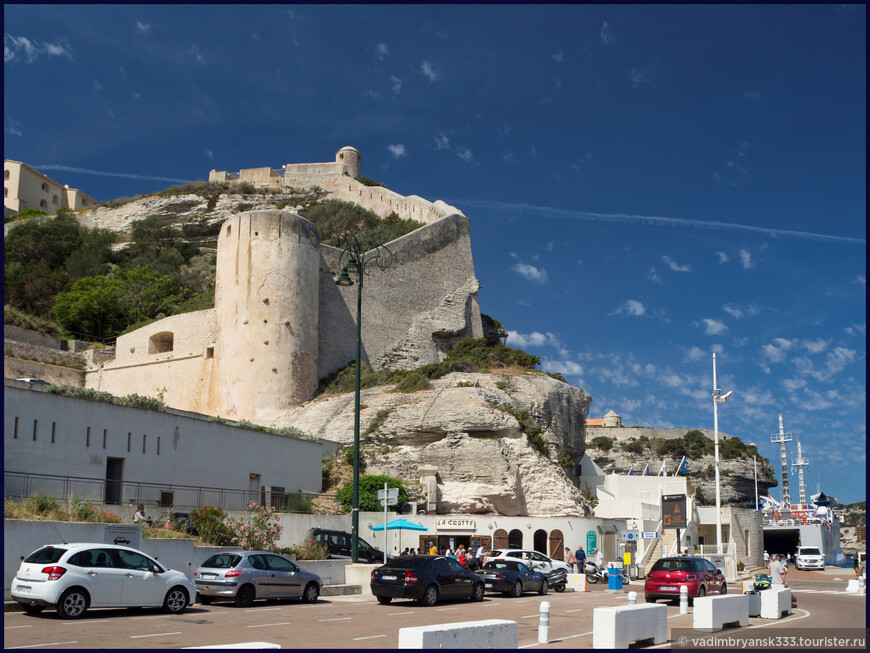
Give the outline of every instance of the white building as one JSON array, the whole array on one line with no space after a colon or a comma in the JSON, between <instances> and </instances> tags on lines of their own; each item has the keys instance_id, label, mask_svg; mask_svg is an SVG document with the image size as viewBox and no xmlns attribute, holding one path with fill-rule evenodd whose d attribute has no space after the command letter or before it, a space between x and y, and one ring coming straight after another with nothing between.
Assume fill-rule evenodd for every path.
<instances>
[{"instance_id":1,"label":"white building","mask_svg":"<svg viewBox=\"0 0 870 653\"><path fill-rule=\"evenodd\" d=\"M36 209L50 213L56 213L59 208L68 208L74 211L96 206L96 200L79 190L71 188L67 185L62 185L24 163L6 159L4 163L4 215L9 215L29 209Z\"/></svg>"}]
</instances>

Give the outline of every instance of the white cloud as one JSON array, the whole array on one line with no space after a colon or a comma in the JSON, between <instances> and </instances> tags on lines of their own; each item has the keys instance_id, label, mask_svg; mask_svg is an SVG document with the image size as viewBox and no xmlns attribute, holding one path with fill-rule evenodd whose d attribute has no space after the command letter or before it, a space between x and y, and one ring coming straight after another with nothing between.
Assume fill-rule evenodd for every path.
<instances>
[{"instance_id":1,"label":"white cloud","mask_svg":"<svg viewBox=\"0 0 870 653\"><path fill-rule=\"evenodd\" d=\"M389 151L393 157L397 159L402 157L407 156L406 147L402 144L392 144L387 147Z\"/></svg>"},{"instance_id":2,"label":"white cloud","mask_svg":"<svg viewBox=\"0 0 870 653\"><path fill-rule=\"evenodd\" d=\"M205 151L205 155L210 159L213 159L213 151L206 149Z\"/></svg>"},{"instance_id":3,"label":"white cloud","mask_svg":"<svg viewBox=\"0 0 870 653\"><path fill-rule=\"evenodd\" d=\"M528 334L524 334L514 331L510 331L506 341L510 346L519 348L549 346L560 348L561 345L557 336L549 332L545 333L535 332Z\"/></svg>"},{"instance_id":4,"label":"white cloud","mask_svg":"<svg viewBox=\"0 0 870 653\"><path fill-rule=\"evenodd\" d=\"M382 60L391 53L388 45L384 43L378 43L375 49L377 58Z\"/></svg>"},{"instance_id":5,"label":"white cloud","mask_svg":"<svg viewBox=\"0 0 870 653\"><path fill-rule=\"evenodd\" d=\"M706 353L705 351L693 346L686 352L685 362L693 362L701 360L705 357Z\"/></svg>"},{"instance_id":6,"label":"white cloud","mask_svg":"<svg viewBox=\"0 0 870 653\"><path fill-rule=\"evenodd\" d=\"M561 374L565 376L578 376L583 374L583 367L577 362L569 360L560 360L544 359L541 364L541 368L547 371Z\"/></svg>"},{"instance_id":7,"label":"white cloud","mask_svg":"<svg viewBox=\"0 0 870 653\"><path fill-rule=\"evenodd\" d=\"M633 68L630 73L630 78L634 87L639 89L639 87L650 83L649 74L645 71L639 68Z\"/></svg>"},{"instance_id":8,"label":"white cloud","mask_svg":"<svg viewBox=\"0 0 870 653\"><path fill-rule=\"evenodd\" d=\"M98 81L97 80L93 80L93 88L95 91L99 91L103 89L103 85Z\"/></svg>"},{"instance_id":9,"label":"white cloud","mask_svg":"<svg viewBox=\"0 0 870 653\"><path fill-rule=\"evenodd\" d=\"M53 43L45 42L39 43L22 36L18 37L8 34L4 34L4 62L11 62L23 56L27 63L32 63L43 54L50 56L65 56L72 61L72 50L68 40L63 36Z\"/></svg>"},{"instance_id":10,"label":"white cloud","mask_svg":"<svg viewBox=\"0 0 870 653\"><path fill-rule=\"evenodd\" d=\"M745 92L744 95L746 98L757 101L761 100L762 96L759 90L752 89Z\"/></svg>"},{"instance_id":11,"label":"white cloud","mask_svg":"<svg viewBox=\"0 0 870 653\"><path fill-rule=\"evenodd\" d=\"M204 57L200 51L197 45L192 45L186 52L191 55L196 62L205 65L206 61Z\"/></svg>"},{"instance_id":12,"label":"white cloud","mask_svg":"<svg viewBox=\"0 0 870 653\"><path fill-rule=\"evenodd\" d=\"M843 329L849 335L862 335L866 333L866 322L861 324L853 324L850 326Z\"/></svg>"},{"instance_id":13,"label":"white cloud","mask_svg":"<svg viewBox=\"0 0 870 653\"><path fill-rule=\"evenodd\" d=\"M705 334L710 335L719 335L727 332L728 330L727 326L722 321L706 318L702 320L705 327Z\"/></svg>"},{"instance_id":14,"label":"white cloud","mask_svg":"<svg viewBox=\"0 0 870 653\"><path fill-rule=\"evenodd\" d=\"M796 379L783 379L782 382L783 387L788 391L793 392L799 389L803 388L807 386L807 381L801 377Z\"/></svg>"},{"instance_id":15,"label":"white cloud","mask_svg":"<svg viewBox=\"0 0 870 653\"><path fill-rule=\"evenodd\" d=\"M661 284L662 283L662 279L655 267L653 267L648 270L647 277L653 282Z\"/></svg>"},{"instance_id":16,"label":"white cloud","mask_svg":"<svg viewBox=\"0 0 870 653\"><path fill-rule=\"evenodd\" d=\"M761 353L766 360L772 363L780 363L786 360L786 352L790 350L797 341L780 338L776 338L772 344L767 344L761 347Z\"/></svg>"},{"instance_id":17,"label":"white cloud","mask_svg":"<svg viewBox=\"0 0 870 653\"><path fill-rule=\"evenodd\" d=\"M503 159L507 162L515 165L520 163L518 156L514 153L510 152L503 155Z\"/></svg>"},{"instance_id":18,"label":"white cloud","mask_svg":"<svg viewBox=\"0 0 870 653\"><path fill-rule=\"evenodd\" d=\"M677 263L671 257L664 255L666 256L662 256L662 260L672 271L679 272L691 272L691 267L687 264L682 266Z\"/></svg>"},{"instance_id":19,"label":"white cloud","mask_svg":"<svg viewBox=\"0 0 870 653\"><path fill-rule=\"evenodd\" d=\"M755 316L760 313L760 309L755 303L745 307L737 305L727 304L723 306L723 310L736 319L742 318L744 316Z\"/></svg>"},{"instance_id":20,"label":"white cloud","mask_svg":"<svg viewBox=\"0 0 870 653\"><path fill-rule=\"evenodd\" d=\"M20 129L21 123L10 118L5 118L4 123L4 132L14 136L22 136L22 133Z\"/></svg>"},{"instance_id":21,"label":"white cloud","mask_svg":"<svg viewBox=\"0 0 870 653\"><path fill-rule=\"evenodd\" d=\"M601 42L604 44L609 44L615 40L615 36L612 30L610 29L609 24L605 21L602 25L600 36Z\"/></svg>"},{"instance_id":22,"label":"white cloud","mask_svg":"<svg viewBox=\"0 0 870 653\"><path fill-rule=\"evenodd\" d=\"M138 32L144 34L148 34L151 30L151 26L152 25L140 22L137 22L135 27Z\"/></svg>"},{"instance_id":23,"label":"white cloud","mask_svg":"<svg viewBox=\"0 0 870 653\"><path fill-rule=\"evenodd\" d=\"M632 316L643 316L647 310L641 302L633 299L629 299L622 304L613 314L624 314Z\"/></svg>"},{"instance_id":24,"label":"white cloud","mask_svg":"<svg viewBox=\"0 0 870 653\"><path fill-rule=\"evenodd\" d=\"M754 267L755 263L752 259L750 252L744 249L739 249L739 257L742 265L744 269L750 269Z\"/></svg>"},{"instance_id":25,"label":"white cloud","mask_svg":"<svg viewBox=\"0 0 870 653\"><path fill-rule=\"evenodd\" d=\"M434 82L440 79L440 75L435 67L428 61L423 61L420 68L420 73L427 77L430 82Z\"/></svg>"},{"instance_id":26,"label":"white cloud","mask_svg":"<svg viewBox=\"0 0 870 653\"><path fill-rule=\"evenodd\" d=\"M400 94L402 87L402 80L394 76L390 76L391 87L394 94Z\"/></svg>"},{"instance_id":27,"label":"white cloud","mask_svg":"<svg viewBox=\"0 0 870 653\"><path fill-rule=\"evenodd\" d=\"M865 275L861 274L859 274L853 279L852 279L850 283L858 285L865 286L866 288L866 279Z\"/></svg>"},{"instance_id":28,"label":"white cloud","mask_svg":"<svg viewBox=\"0 0 870 653\"><path fill-rule=\"evenodd\" d=\"M515 271L528 280L543 284L547 282L547 272L543 268L539 268L523 263L518 263L511 267Z\"/></svg>"},{"instance_id":29,"label":"white cloud","mask_svg":"<svg viewBox=\"0 0 870 653\"><path fill-rule=\"evenodd\" d=\"M563 62L564 58L562 54L561 49L559 52L552 55L552 58L555 63L560 64Z\"/></svg>"},{"instance_id":30,"label":"white cloud","mask_svg":"<svg viewBox=\"0 0 870 653\"><path fill-rule=\"evenodd\" d=\"M801 346L811 353L819 353L825 350L831 342L830 340L819 339L814 341L807 340L801 341Z\"/></svg>"},{"instance_id":31,"label":"white cloud","mask_svg":"<svg viewBox=\"0 0 870 653\"><path fill-rule=\"evenodd\" d=\"M469 148L460 146L456 148L456 153L459 158L466 162L471 162L474 158L473 154Z\"/></svg>"},{"instance_id":32,"label":"white cloud","mask_svg":"<svg viewBox=\"0 0 870 653\"><path fill-rule=\"evenodd\" d=\"M721 264L726 263L729 261L729 257L726 253L721 251L717 251L716 253L719 258L719 263Z\"/></svg>"},{"instance_id":33,"label":"white cloud","mask_svg":"<svg viewBox=\"0 0 870 653\"><path fill-rule=\"evenodd\" d=\"M439 133L435 138L435 144L436 150L444 150L449 149L449 139L444 133Z\"/></svg>"}]
</instances>

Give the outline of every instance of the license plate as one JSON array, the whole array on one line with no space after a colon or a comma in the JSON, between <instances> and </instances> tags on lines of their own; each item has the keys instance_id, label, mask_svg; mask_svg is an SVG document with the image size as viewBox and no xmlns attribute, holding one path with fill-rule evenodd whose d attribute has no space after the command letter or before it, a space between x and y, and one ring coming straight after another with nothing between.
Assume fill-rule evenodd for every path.
<instances>
[{"instance_id":1,"label":"license plate","mask_svg":"<svg viewBox=\"0 0 870 653\"><path fill-rule=\"evenodd\" d=\"M660 586L660 591L678 591L678 588L673 586Z\"/></svg>"},{"instance_id":2,"label":"license plate","mask_svg":"<svg viewBox=\"0 0 870 653\"><path fill-rule=\"evenodd\" d=\"M383 581L384 580L397 580L397 576L389 575L385 575L381 577Z\"/></svg>"},{"instance_id":3,"label":"license plate","mask_svg":"<svg viewBox=\"0 0 870 653\"><path fill-rule=\"evenodd\" d=\"M19 585L18 587L17 585L17 591L23 593L31 593L31 588L32 587Z\"/></svg>"},{"instance_id":4,"label":"license plate","mask_svg":"<svg viewBox=\"0 0 870 653\"><path fill-rule=\"evenodd\" d=\"M211 573L203 573L202 576L203 579L215 579L217 578L217 574Z\"/></svg>"},{"instance_id":5,"label":"license plate","mask_svg":"<svg viewBox=\"0 0 870 653\"><path fill-rule=\"evenodd\" d=\"M492 588L493 586L493 584L491 583L486 583L485 586L487 588Z\"/></svg>"}]
</instances>

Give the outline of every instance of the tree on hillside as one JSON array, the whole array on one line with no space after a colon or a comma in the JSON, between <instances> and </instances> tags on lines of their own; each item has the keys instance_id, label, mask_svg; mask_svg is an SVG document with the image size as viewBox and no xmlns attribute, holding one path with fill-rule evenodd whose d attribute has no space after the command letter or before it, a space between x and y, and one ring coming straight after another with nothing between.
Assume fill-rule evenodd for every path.
<instances>
[{"instance_id":1,"label":"tree on hillside","mask_svg":"<svg viewBox=\"0 0 870 653\"><path fill-rule=\"evenodd\" d=\"M383 490L386 481L388 488L398 488L398 503L389 509L400 512L408 500L407 493L401 481L392 477L386 476L362 475L359 480L359 507L360 511L378 512L383 510L377 495L378 490ZM337 497L343 509L347 512L352 512L352 494L353 488L352 484L346 484L339 490Z\"/></svg>"}]
</instances>

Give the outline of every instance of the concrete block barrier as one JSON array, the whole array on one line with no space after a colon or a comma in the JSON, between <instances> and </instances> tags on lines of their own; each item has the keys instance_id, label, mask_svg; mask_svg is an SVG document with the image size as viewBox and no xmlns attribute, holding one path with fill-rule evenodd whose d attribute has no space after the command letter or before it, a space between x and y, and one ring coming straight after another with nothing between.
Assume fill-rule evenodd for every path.
<instances>
[{"instance_id":1,"label":"concrete block barrier","mask_svg":"<svg viewBox=\"0 0 870 653\"><path fill-rule=\"evenodd\" d=\"M567 579L566 587L571 589L576 592L587 592L587 580L585 574L568 574Z\"/></svg>"},{"instance_id":2,"label":"concrete block barrier","mask_svg":"<svg viewBox=\"0 0 870 653\"><path fill-rule=\"evenodd\" d=\"M648 640L655 644L665 643L667 639L667 609L666 605L645 604L630 606L601 607L593 609L593 649L627 649L630 643Z\"/></svg>"},{"instance_id":3,"label":"concrete block barrier","mask_svg":"<svg viewBox=\"0 0 870 653\"><path fill-rule=\"evenodd\" d=\"M750 617L759 617L761 613L761 592L757 593L744 595L748 598L749 614Z\"/></svg>"},{"instance_id":4,"label":"concrete block barrier","mask_svg":"<svg viewBox=\"0 0 870 653\"><path fill-rule=\"evenodd\" d=\"M749 622L749 596L743 595L719 595L694 598L693 627L694 631L709 632L717 632L723 630L725 626L747 626Z\"/></svg>"},{"instance_id":5,"label":"concrete block barrier","mask_svg":"<svg viewBox=\"0 0 870 653\"><path fill-rule=\"evenodd\" d=\"M489 620L401 628L399 632L398 649L404 649L514 649L518 648L518 624L514 621L493 619Z\"/></svg>"},{"instance_id":6,"label":"concrete block barrier","mask_svg":"<svg viewBox=\"0 0 870 653\"><path fill-rule=\"evenodd\" d=\"M780 619L783 615L783 613L787 615L791 614L791 588L777 588L773 585L771 588L760 593L761 599L761 610L760 617L766 619Z\"/></svg>"},{"instance_id":7,"label":"concrete block barrier","mask_svg":"<svg viewBox=\"0 0 870 653\"><path fill-rule=\"evenodd\" d=\"M850 579L847 585L846 592L851 593L860 593L862 585L858 579Z\"/></svg>"}]
</instances>

